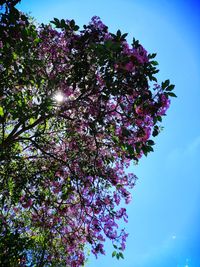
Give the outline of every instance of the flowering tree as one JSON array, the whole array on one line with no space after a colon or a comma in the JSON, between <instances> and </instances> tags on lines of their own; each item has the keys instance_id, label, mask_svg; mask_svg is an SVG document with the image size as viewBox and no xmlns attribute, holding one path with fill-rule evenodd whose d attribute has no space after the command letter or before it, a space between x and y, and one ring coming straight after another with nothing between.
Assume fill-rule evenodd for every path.
<instances>
[{"instance_id":1,"label":"flowering tree","mask_svg":"<svg viewBox=\"0 0 200 267\"><path fill-rule=\"evenodd\" d=\"M154 75L158 72L154 58L156 54L149 54L135 39L130 47L126 40L127 34L123 34L118 30L116 34L111 33L98 17L94 17L81 31L74 21L53 19L52 24L35 26L28 17L17 10L13 1L1 1L0 42L0 194L0 264L7 266L25 266L29 261L35 266L82 266L85 262L86 246L96 255L105 253L103 245L107 237L111 240L116 250L112 255L118 258L123 257L127 235L124 229L118 230L118 220L122 219L127 223L127 215L122 200L127 204L132 200L128 189L135 185L136 178L134 174L126 171L131 161L137 162L142 156L152 151L154 143L151 138L159 133L160 123L170 104L169 96L175 96L172 91L174 86L167 80L159 86Z\"/></svg>"}]
</instances>

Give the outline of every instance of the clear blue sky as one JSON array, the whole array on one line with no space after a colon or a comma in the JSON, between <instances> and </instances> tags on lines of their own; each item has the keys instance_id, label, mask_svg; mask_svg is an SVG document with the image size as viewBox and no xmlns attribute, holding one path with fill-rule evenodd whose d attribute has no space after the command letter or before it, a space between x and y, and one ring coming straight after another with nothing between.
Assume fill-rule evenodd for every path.
<instances>
[{"instance_id":1,"label":"clear blue sky","mask_svg":"<svg viewBox=\"0 0 200 267\"><path fill-rule=\"evenodd\" d=\"M109 26L110 31L122 30L129 33L129 41L131 42L133 36L140 41L149 52L158 52L157 59L160 65L159 81L169 78L176 86L177 99L173 99L172 105L164 122L165 129L156 140L155 152L140 161L139 166L132 166L133 170L139 179L133 193L133 201L128 207L129 221L127 228L129 235L125 256L125 260L117 261L111 257L112 249L108 241L107 248L107 255L99 257L97 261L91 256L88 266L93 267L121 266L126 267L200 267L200 178L200 161L199 157L200 145L200 34L200 2L191 0L103 0L99 1L91 0L23 0L19 7L23 11L28 12L41 22L48 22L54 17L70 19L75 19L78 25L87 24L93 15L99 15L104 23Z\"/></svg>"}]
</instances>

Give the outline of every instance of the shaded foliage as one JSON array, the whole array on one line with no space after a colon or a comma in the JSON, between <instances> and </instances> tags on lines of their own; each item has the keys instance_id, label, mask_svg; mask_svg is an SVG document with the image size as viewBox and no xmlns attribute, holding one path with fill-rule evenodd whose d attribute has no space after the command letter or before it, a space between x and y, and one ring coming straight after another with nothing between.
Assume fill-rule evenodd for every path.
<instances>
[{"instance_id":1,"label":"shaded foliage","mask_svg":"<svg viewBox=\"0 0 200 267\"><path fill-rule=\"evenodd\" d=\"M135 39L130 47L126 40L127 34L123 34L118 30L116 34L111 33L98 17L93 17L90 23L80 31L74 20L55 19L48 25L34 25L27 16L18 11L14 6L18 1L1 1L2 9L0 24L0 174L0 218L1 222L0 251L0 263L9 266L26 266L28 261L33 266L82 266L86 258L87 245L95 255L104 254L103 244L107 238L111 240L115 249L112 257L123 258L127 234L124 229L118 230L118 220L122 219L127 222L126 210L122 205L122 199L127 205L132 198L128 188L134 188L136 176L126 170L132 161L137 162L143 156L153 150L154 141L150 139L159 133L160 123L170 104L169 97L175 96L173 92L174 86L167 80L160 85L151 83L157 81L156 76L158 63L154 60L155 54L149 54Z\"/></svg>"}]
</instances>

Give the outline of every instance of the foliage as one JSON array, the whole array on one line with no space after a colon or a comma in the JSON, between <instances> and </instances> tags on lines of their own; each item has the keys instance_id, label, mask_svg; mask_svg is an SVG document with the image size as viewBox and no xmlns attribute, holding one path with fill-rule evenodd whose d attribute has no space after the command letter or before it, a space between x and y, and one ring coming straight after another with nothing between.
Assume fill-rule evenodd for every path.
<instances>
[{"instance_id":1,"label":"foliage","mask_svg":"<svg viewBox=\"0 0 200 267\"><path fill-rule=\"evenodd\" d=\"M152 85L152 81L156 82L157 64L154 60L155 54L147 54L146 50L135 39L130 47L126 40L127 34L123 34L118 30L116 34L111 33L98 17L94 17L81 31L74 21L53 19L52 24L35 26L26 15L19 12L10 1L2 1L2 10L0 24L0 174L0 225L1 229L0 242L0 262L5 265L5 259L10 257L13 262L6 262L6 266L16 266L17 260L22 267L31 261L32 266L82 266L85 260L86 245L91 247L91 251L96 255L105 253L103 245L106 238L110 239L117 250L112 255L122 259L127 235L124 229L118 230L118 220L122 219L127 222L126 209L120 204L123 199L127 205L132 198L127 188L133 188L136 180L135 174L125 171L132 161L136 161L153 150L154 141L150 137L159 134L160 123L170 103L169 97L175 96L173 92L174 87L168 80L160 85Z\"/></svg>"}]
</instances>

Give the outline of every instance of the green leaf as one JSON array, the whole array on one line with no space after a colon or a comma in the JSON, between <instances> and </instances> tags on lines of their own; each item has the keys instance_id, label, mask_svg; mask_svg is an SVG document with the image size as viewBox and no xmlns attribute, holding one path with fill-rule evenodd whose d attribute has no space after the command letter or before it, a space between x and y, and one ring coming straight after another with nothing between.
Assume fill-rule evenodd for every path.
<instances>
[{"instance_id":1,"label":"green leaf","mask_svg":"<svg viewBox=\"0 0 200 267\"><path fill-rule=\"evenodd\" d=\"M166 91L172 91L175 87L175 85L169 85L166 89Z\"/></svg>"},{"instance_id":2,"label":"green leaf","mask_svg":"<svg viewBox=\"0 0 200 267\"><path fill-rule=\"evenodd\" d=\"M157 78L153 76L149 76L150 81L154 81L157 82Z\"/></svg>"},{"instance_id":3,"label":"green leaf","mask_svg":"<svg viewBox=\"0 0 200 267\"><path fill-rule=\"evenodd\" d=\"M9 192L12 197L13 194L13 190L15 186L14 182L11 177L8 181L8 186Z\"/></svg>"},{"instance_id":4,"label":"green leaf","mask_svg":"<svg viewBox=\"0 0 200 267\"><path fill-rule=\"evenodd\" d=\"M132 145L127 144L126 147L127 150L130 155L133 155L134 153L134 149Z\"/></svg>"},{"instance_id":5,"label":"green leaf","mask_svg":"<svg viewBox=\"0 0 200 267\"><path fill-rule=\"evenodd\" d=\"M140 46L139 41L134 38L133 39L133 43L132 44L133 48L138 48Z\"/></svg>"},{"instance_id":6,"label":"green leaf","mask_svg":"<svg viewBox=\"0 0 200 267\"><path fill-rule=\"evenodd\" d=\"M35 38L34 40L34 44L38 44L41 40L40 38Z\"/></svg>"},{"instance_id":7,"label":"green leaf","mask_svg":"<svg viewBox=\"0 0 200 267\"><path fill-rule=\"evenodd\" d=\"M119 252L119 258L120 256L123 260L124 258L124 256L122 252Z\"/></svg>"},{"instance_id":8,"label":"green leaf","mask_svg":"<svg viewBox=\"0 0 200 267\"><path fill-rule=\"evenodd\" d=\"M114 251L113 250L112 257L115 257L117 253L118 252Z\"/></svg>"},{"instance_id":9,"label":"green leaf","mask_svg":"<svg viewBox=\"0 0 200 267\"><path fill-rule=\"evenodd\" d=\"M173 97L177 97L176 94L172 93L173 92L168 92L167 95Z\"/></svg>"},{"instance_id":10,"label":"green leaf","mask_svg":"<svg viewBox=\"0 0 200 267\"><path fill-rule=\"evenodd\" d=\"M148 58L151 59L155 58L157 54L155 53L151 53L153 54L150 54L149 53Z\"/></svg>"},{"instance_id":11,"label":"green leaf","mask_svg":"<svg viewBox=\"0 0 200 267\"><path fill-rule=\"evenodd\" d=\"M49 21L53 24L58 28L59 28L61 23L60 23L59 19L55 18L54 17L54 21Z\"/></svg>"},{"instance_id":12,"label":"green leaf","mask_svg":"<svg viewBox=\"0 0 200 267\"><path fill-rule=\"evenodd\" d=\"M34 118L30 118L29 122L31 123L29 124L33 124L35 121L35 119Z\"/></svg>"},{"instance_id":13,"label":"green leaf","mask_svg":"<svg viewBox=\"0 0 200 267\"><path fill-rule=\"evenodd\" d=\"M65 28L66 24L64 19L61 19L60 26L63 28Z\"/></svg>"},{"instance_id":14,"label":"green leaf","mask_svg":"<svg viewBox=\"0 0 200 267\"><path fill-rule=\"evenodd\" d=\"M21 152L22 152L22 147L19 143L15 143L14 147L16 151Z\"/></svg>"},{"instance_id":15,"label":"green leaf","mask_svg":"<svg viewBox=\"0 0 200 267\"><path fill-rule=\"evenodd\" d=\"M73 30L75 26L75 21L73 20L71 20L70 22L70 26Z\"/></svg>"},{"instance_id":16,"label":"green leaf","mask_svg":"<svg viewBox=\"0 0 200 267\"><path fill-rule=\"evenodd\" d=\"M54 20L57 24L58 23L60 22L58 18L54 18Z\"/></svg>"},{"instance_id":17,"label":"green leaf","mask_svg":"<svg viewBox=\"0 0 200 267\"><path fill-rule=\"evenodd\" d=\"M159 134L159 130L158 126L155 126L152 134L153 136L154 137L158 135Z\"/></svg>"},{"instance_id":18,"label":"green leaf","mask_svg":"<svg viewBox=\"0 0 200 267\"><path fill-rule=\"evenodd\" d=\"M0 106L0 116L2 116L3 118L4 114L3 107Z\"/></svg>"},{"instance_id":19,"label":"green leaf","mask_svg":"<svg viewBox=\"0 0 200 267\"><path fill-rule=\"evenodd\" d=\"M121 37L121 32L122 31L118 30L116 35L118 36L116 37Z\"/></svg>"},{"instance_id":20,"label":"green leaf","mask_svg":"<svg viewBox=\"0 0 200 267\"><path fill-rule=\"evenodd\" d=\"M160 64L156 61L151 61L150 63L154 66L156 66Z\"/></svg>"},{"instance_id":21,"label":"green leaf","mask_svg":"<svg viewBox=\"0 0 200 267\"><path fill-rule=\"evenodd\" d=\"M77 25L74 26L74 31L78 31L79 30L79 26Z\"/></svg>"},{"instance_id":22,"label":"green leaf","mask_svg":"<svg viewBox=\"0 0 200 267\"><path fill-rule=\"evenodd\" d=\"M169 78L168 81L167 79L164 83L163 81L161 85L162 87L162 89L164 89L169 86L170 82Z\"/></svg>"},{"instance_id":23,"label":"green leaf","mask_svg":"<svg viewBox=\"0 0 200 267\"><path fill-rule=\"evenodd\" d=\"M147 146L147 151L150 152L152 151L153 153L154 149L150 146Z\"/></svg>"},{"instance_id":24,"label":"green leaf","mask_svg":"<svg viewBox=\"0 0 200 267\"><path fill-rule=\"evenodd\" d=\"M119 138L117 136L113 136L112 139L115 143L118 143L119 142Z\"/></svg>"},{"instance_id":25,"label":"green leaf","mask_svg":"<svg viewBox=\"0 0 200 267\"><path fill-rule=\"evenodd\" d=\"M153 146L151 145L155 145L155 144L153 140L149 140L147 141L148 145Z\"/></svg>"},{"instance_id":26,"label":"green leaf","mask_svg":"<svg viewBox=\"0 0 200 267\"><path fill-rule=\"evenodd\" d=\"M161 116L157 116L157 120L161 122L162 122L162 117Z\"/></svg>"},{"instance_id":27,"label":"green leaf","mask_svg":"<svg viewBox=\"0 0 200 267\"><path fill-rule=\"evenodd\" d=\"M122 35L121 38L123 40L127 37L128 33L126 33Z\"/></svg>"},{"instance_id":28,"label":"green leaf","mask_svg":"<svg viewBox=\"0 0 200 267\"><path fill-rule=\"evenodd\" d=\"M14 51L12 54L14 60L16 60L18 56L17 55Z\"/></svg>"}]
</instances>

